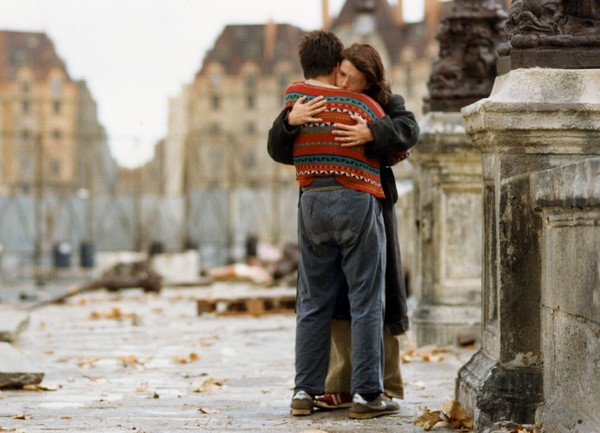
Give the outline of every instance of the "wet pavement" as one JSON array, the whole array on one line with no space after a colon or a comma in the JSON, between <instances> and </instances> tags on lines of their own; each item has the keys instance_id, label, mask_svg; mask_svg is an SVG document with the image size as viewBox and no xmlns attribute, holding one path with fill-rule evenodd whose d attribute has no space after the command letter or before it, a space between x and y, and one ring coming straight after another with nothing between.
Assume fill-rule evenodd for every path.
<instances>
[{"instance_id":1,"label":"wet pavement","mask_svg":"<svg viewBox=\"0 0 600 433\"><path fill-rule=\"evenodd\" d=\"M38 390L0 390L0 432L134 432L138 433L219 432L345 433L354 432L423 432L423 428L412 424L424 407L437 411L444 401L452 399L456 372L474 353L474 349L452 348L449 352L429 357L414 356L402 366L406 398L400 402L401 412L395 415L368 420L350 420L347 410L319 412L307 417L292 417L289 413L294 371L294 314L265 314L257 317L240 314L232 316L196 313L196 301L211 294L237 292L251 294L254 289L251 285L219 283L208 287L166 288L159 294L148 294L136 288L115 293L100 291L71 297L65 304L44 306L29 312L29 324L12 344L46 373ZM18 297L14 294L0 293L4 308ZM449 432L454 430L439 424L431 431ZM410 334L404 342L406 348L410 343Z\"/></svg>"}]
</instances>

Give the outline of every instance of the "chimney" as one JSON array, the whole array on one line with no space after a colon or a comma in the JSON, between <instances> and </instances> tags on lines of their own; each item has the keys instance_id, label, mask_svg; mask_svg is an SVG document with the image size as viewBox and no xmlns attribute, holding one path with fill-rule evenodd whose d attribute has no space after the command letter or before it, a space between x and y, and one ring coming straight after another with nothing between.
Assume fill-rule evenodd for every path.
<instances>
[{"instance_id":1,"label":"chimney","mask_svg":"<svg viewBox=\"0 0 600 433\"><path fill-rule=\"evenodd\" d=\"M322 26L323 30L327 30L329 28L330 24L329 4L328 0L322 0Z\"/></svg>"},{"instance_id":2,"label":"chimney","mask_svg":"<svg viewBox=\"0 0 600 433\"><path fill-rule=\"evenodd\" d=\"M270 20L265 24L264 45L264 59L269 62L274 57L275 51L275 47L277 30L277 26L272 19L268 19Z\"/></svg>"},{"instance_id":3,"label":"chimney","mask_svg":"<svg viewBox=\"0 0 600 433\"><path fill-rule=\"evenodd\" d=\"M440 21L440 4L439 0L425 0L425 21L427 33L427 40L429 44L434 41Z\"/></svg>"},{"instance_id":4,"label":"chimney","mask_svg":"<svg viewBox=\"0 0 600 433\"><path fill-rule=\"evenodd\" d=\"M402 26L405 24L404 17L403 4L403 0L398 0L395 11L395 21L398 26Z\"/></svg>"}]
</instances>

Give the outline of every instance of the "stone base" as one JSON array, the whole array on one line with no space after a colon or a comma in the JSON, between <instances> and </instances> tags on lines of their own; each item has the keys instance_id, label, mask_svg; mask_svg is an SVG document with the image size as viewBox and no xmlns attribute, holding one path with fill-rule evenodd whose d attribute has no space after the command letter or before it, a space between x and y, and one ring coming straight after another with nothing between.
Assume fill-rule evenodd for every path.
<instances>
[{"instance_id":1,"label":"stone base","mask_svg":"<svg viewBox=\"0 0 600 433\"><path fill-rule=\"evenodd\" d=\"M516 367L501 363L482 348L459 370L456 385L456 398L467 411L475 419L475 427L479 429L500 421L509 420L521 424L534 424L536 411L543 401L543 378L541 366L522 366Z\"/></svg>"},{"instance_id":2,"label":"stone base","mask_svg":"<svg viewBox=\"0 0 600 433\"><path fill-rule=\"evenodd\" d=\"M553 401L548 401L540 408L536 417L537 423L550 428L553 433L585 433L597 431L598 427L597 421L590 418L583 414L579 407L573 404L566 395L565 398L557 399Z\"/></svg>"},{"instance_id":3,"label":"stone base","mask_svg":"<svg viewBox=\"0 0 600 433\"><path fill-rule=\"evenodd\" d=\"M471 337L478 341L480 340L481 332L481 326L480 322L481 310L479 306L461 305L452 306L450 305L422 305L416 307L411 318L411 326L415 339L415 344L420 347L426 345L456 345L459 337Z\"/></svg>"},{"instance_id":4,"label":"stone base","mask_svg":"<svg viewBox=\"0 0 600 433\"><path fill-rule=\"evenodd\" d=\"M566 48L550 47L544 48L540 47L536 47L531 49L517 49L513 48L508 56L500 57L497 62L497 71L498 75L503 75L515 69L537 67L563 69L594 69L599 67L600 63L600 51L595 47L574 47Z\"/></svg>"}]
</instances>

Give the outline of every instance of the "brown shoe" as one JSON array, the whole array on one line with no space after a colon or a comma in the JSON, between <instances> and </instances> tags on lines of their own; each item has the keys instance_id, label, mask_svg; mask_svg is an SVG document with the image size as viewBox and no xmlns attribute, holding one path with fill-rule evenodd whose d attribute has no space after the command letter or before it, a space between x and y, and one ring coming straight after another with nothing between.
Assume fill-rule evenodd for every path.
<instances>
[{"instance_id":1,"label":"brown shoe","mask_svg":"<svg viewBox=\"0 0 600 433\"><path fill-rule=\"evenodd\" d=\"M333 410L338 409L347 408L352 406L352 395L347 392L342 392L340 393L328 393L321 396L317 396L315 399L315 406L324 409Z\"/></svg>"},{"instance_id":2,"label":"brown shoe","mask_svg":"<svg viewBox=\"0 0 600 433\"><path fill-rule=\"evenodd\" d=\"M300 391L293 395L291 406L291 415L296 416L310 415L312 412L314 404L313 403L313 398L309 394L304 391Z\"/></svg>"},{"instance_id":3,"label":"brown shoe","mask_svg":"<svg viewBox=\"0 0 600 433\"><path fill-rule=\"evenodd\" d=\"M399 404L383 394L380 394L375 400L368 402L359 394L354 394L353 402L350 413L350 417L357 419L367 419L399 412L400 408Z\"/></svg>"}]
</instances>

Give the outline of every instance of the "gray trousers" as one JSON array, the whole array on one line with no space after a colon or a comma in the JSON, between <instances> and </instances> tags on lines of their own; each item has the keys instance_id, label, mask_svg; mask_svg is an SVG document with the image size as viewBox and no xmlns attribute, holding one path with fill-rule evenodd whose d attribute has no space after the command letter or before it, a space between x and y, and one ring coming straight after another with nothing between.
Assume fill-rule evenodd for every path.
<instances>
[{"instance_id":1,"label":"gray trousers","mask_svg":"<svg viewBox=\"0 0 600 433\"><path fill-rule=\"evenodd\" d=\"M306 192L301 195L298 222L300 257L298 275L296 346L296 368L295 391L303 390L312 395L324 394L330 351L330 325L337 294L346 277L352 322L352 367L351 392L356 393L379 393L383 391L383 325L385 257L385 234L380 204L376 198L370 194L346 188L327 191Z\"/></svg>"}]
</instances>

